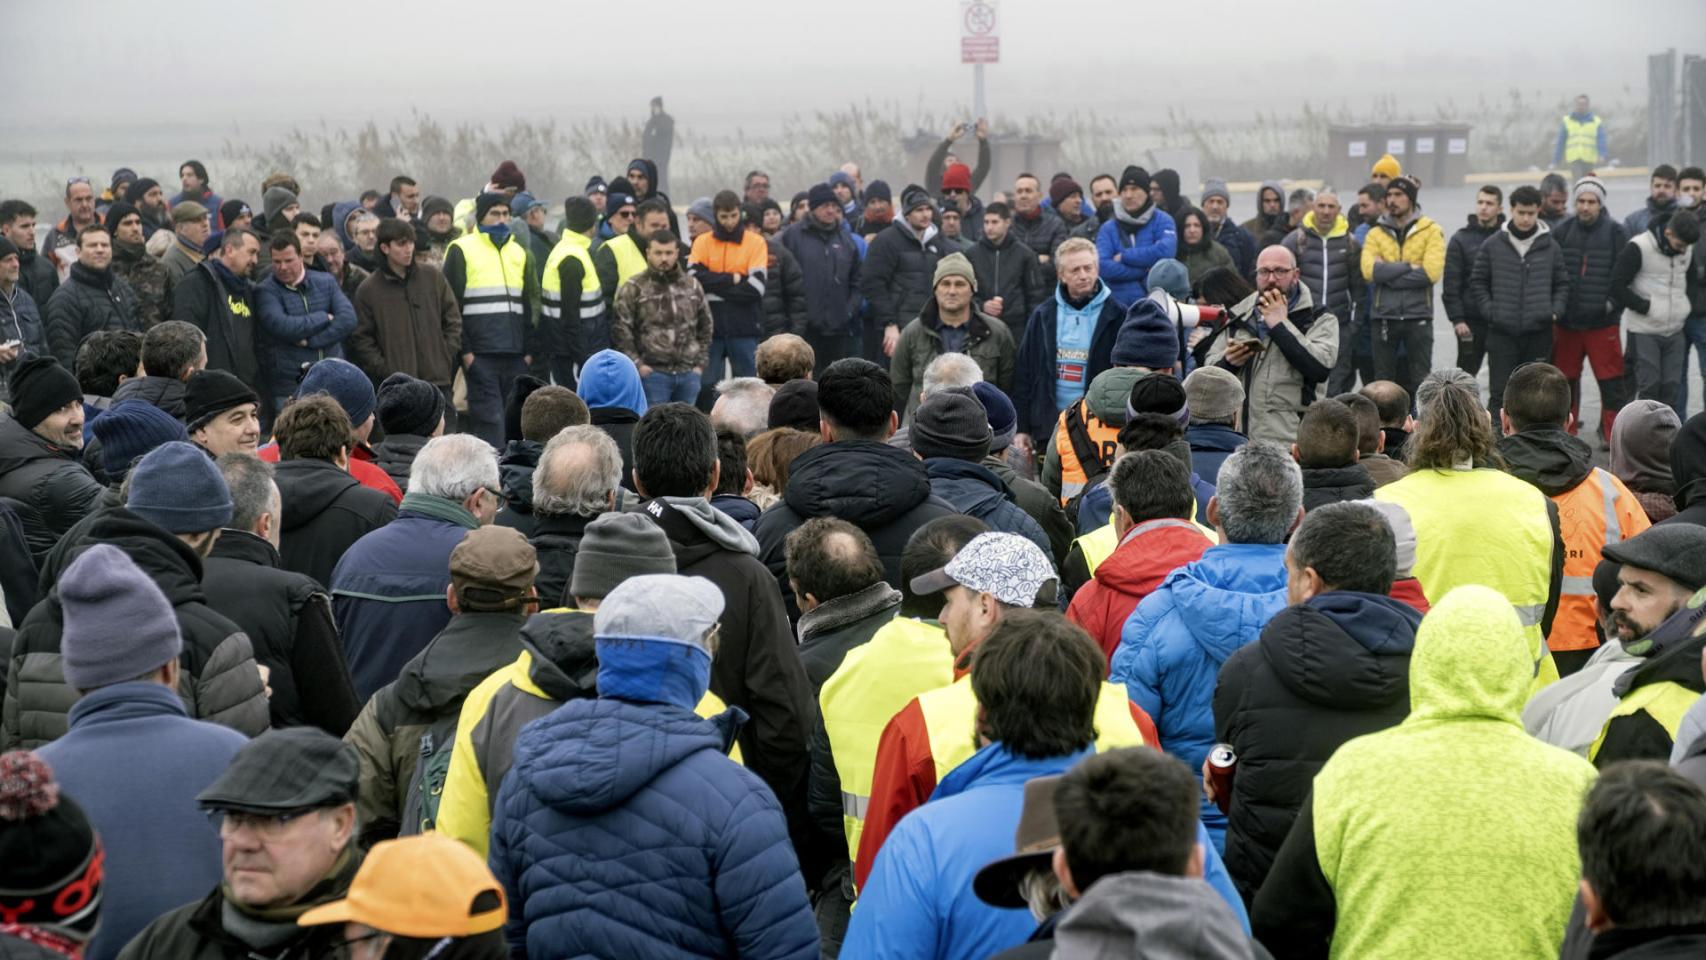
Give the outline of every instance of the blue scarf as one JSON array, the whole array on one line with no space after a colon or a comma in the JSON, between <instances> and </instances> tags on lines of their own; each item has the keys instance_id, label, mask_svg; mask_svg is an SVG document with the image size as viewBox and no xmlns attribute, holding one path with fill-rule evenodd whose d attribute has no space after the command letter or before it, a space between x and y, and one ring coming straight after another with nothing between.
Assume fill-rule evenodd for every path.
<instances>
[{"instance_id":1,"label":"blue scarf","mask_svg":"<svg viewBox=\"0 0 1706 960\"><path fill-rule=\"evenodd\" d=\"M479 231L489 237L494 247L502 247L511 237L510 228L507 223L493 225L482 225L478 226Z\"/></svg>"}]
</instances>

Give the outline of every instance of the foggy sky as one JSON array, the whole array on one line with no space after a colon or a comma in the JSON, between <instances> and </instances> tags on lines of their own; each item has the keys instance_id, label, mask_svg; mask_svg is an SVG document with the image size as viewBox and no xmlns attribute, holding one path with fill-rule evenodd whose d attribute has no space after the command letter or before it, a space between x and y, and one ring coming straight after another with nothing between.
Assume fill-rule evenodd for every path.
<instances>
[{"instance_id":1,"label":"foggy sky","mask_svg":"<svg viewBox=\"0 0 1706 960\"><path fill-rule=\"evenodd\" d=\"M679 0L600 4L562 0L414 0L404 3L333 0L239 3L228 0L60 0L48 4L0 0L13 95L0 111L0 136L37 149L43 123L66 129L171 122L258 127L402 117L413 107L450 120L478 118L496 102L504 114L571 120L595 114L640 118L651 95L662 94L679 124L717 132L739 127L769 132L786 113L867 100L898 106L909 119L919 108L957 112L970 104L972 70L957 63L959 0L744 0L740 4ZM1428 117L1443 99L1499 98L1512 86L1563 98L1583 88L1605 103L1643 98L1646 54L1706 38L1706 2L1657 0L1621 7L1598 0L1370 4L1341 0L1306 4L1129 0L1000 0L1002 63L988 70L990 112L1017 116L1075 106L1138 123L1159 122L1169 105L1221 117L1295 108L1303 100L1367 111L1377 95L1394 94L1402 110Z\"/></svg>"}]
</instances>

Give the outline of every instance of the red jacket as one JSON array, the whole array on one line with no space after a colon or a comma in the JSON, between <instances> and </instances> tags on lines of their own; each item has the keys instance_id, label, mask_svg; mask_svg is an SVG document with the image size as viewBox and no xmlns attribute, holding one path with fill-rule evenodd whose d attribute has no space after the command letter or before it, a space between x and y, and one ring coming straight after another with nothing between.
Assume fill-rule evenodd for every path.
<instances>
[{"instance_id":1,"label":"red jacket","mask_svg":"<svg viewBox=\"0 0 1706 960\"><path fill-rule=\"evenodd\" d=\"M404 497L402 491L386 472L374 463L375 455L364 443L352 448L347 471L362 485L384 493L399 505ZM280 459L280 451L276 441L257 448L257 456L265 462L277 464Z\"/></svg>"},{"instance_id":2,"label":"red jacket","mask_svg":"<svg viewBox=\"0 0 1706 960\"><path fill-rule=\"evenodd\" d=\"M1213 543L1193 524L1185 520L1152 520L1132 528L1112 554L1095 569L1093 578L1075 592L1067 613L1068 619L1082 627L1110 659L1118 646L1124 624L1139 602L1157 587L1173 570L1198 559Z\"/></svg>"},{"instance_id":3,"label":"red jacket","mask_svg":"<svg viewBox=\"0 0 1706 960\"><path fill-rule=\"evenodd\" d=\"M890 720L880 738L876 755L872 786L855 866L855 885L862 888L868 878L882 844L904 816L927 802L936 787L937 779L927 726L919 700L915 697ZM1145 743L1159 748L1159 740L1152 718L1132 701L1129 709ZM956 668L956 683L966 672Z\"/></svg>"}]
</instances>

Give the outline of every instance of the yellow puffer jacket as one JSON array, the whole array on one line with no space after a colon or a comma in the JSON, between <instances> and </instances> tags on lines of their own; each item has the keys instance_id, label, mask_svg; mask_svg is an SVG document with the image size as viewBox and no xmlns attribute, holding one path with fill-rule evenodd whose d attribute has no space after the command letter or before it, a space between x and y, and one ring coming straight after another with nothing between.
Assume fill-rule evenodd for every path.
<instances>
[{"instance_id":1,"label":"yellow puffer jacket","mask_svg":"<svg viewBox=\"0 0 1706 960\"><path fill-rule=\"evenodd\" d=\"M1433 313L1433 290L1443 276L1447 243L1442 229L1428 217L1419 214L1407 227L1400 227L1390 215L1383 215L1367 233L1362 247L1361 266L1363 277L1373 285L1370 317L1375 320L1431 320Z\"/></svg>"}]
</instances>

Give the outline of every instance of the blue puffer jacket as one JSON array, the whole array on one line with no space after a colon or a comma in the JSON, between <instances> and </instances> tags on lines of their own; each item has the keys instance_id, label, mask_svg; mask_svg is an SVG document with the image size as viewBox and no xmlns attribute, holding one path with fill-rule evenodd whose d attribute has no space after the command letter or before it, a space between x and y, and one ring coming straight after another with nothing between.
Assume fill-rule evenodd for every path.
<instances>
[{"instance_id":1,"label":"blue puffer jacket","mask_svg":"<svg viewBox=\"0 0 1706 960\"><path fill-rule=\"evenodd\" d=\"M506 931L515 956L632 959L645 957L784 958L815 960L819 954L817 928L778 802L759 778L724 755L745 715L735 708L708 722L675 703L633 702L608 697L607 649L600 639L600 699L573 700L522 730L494 809L489 865L505 887L511 912Z\"/></svg>"},{"instance_id":2,"label":"blue puffer jacket","mask_svg":"<svg viewBox=\"0 0 1706 960\"><path fill-rule=\"evenodd\" d=\"M255 288L260 335L258 344L262 359L262 376L273 397L287 397L294 391L302 365L330 357L344 358L343 342L355 327L356 319L353 307L332 276L321 271L307 270L298 285L290 288L271 275Z\"/></svg>"},{"instance_id":3,"label":"blue puffer jacket","mask_svg":"<svg viewBox=\"0 0 1706 960\"><path fill-rule=\"evenodd\" d=\"M1209 548L1200 559L1171 573L1158 589L1143 599L1126 623L1110 666L1110 680L1125 684L1130 698L1154 718L1163 749L1184 761L1193 771L1199 770L1214 741L1213 697L1219 666L1239 648L1257 639L1266 623L1287 605L1284 545L1226 544ZM1218 849L1224 845L1225 815L1204 799L1202 817Z\"/></svg>"},{"instance_id":4,"label":"blue puffer jacket","mask_svg":"<svg viewBox=\"0 0 1706 960\"><path fill-rule=\"evenodd\" d=\"M1017 534L1030 540L1042 550L1044 556L1053 556L1051 545L1039 524L1019 507L1007 487L993 471L976 463L948 458L928 458L924 462L932 493L951 504L957 512L982 520L992 531Z\"/></svg>"},{"instance_id":5,"label":"blue puffer jacket","mask_svg":"<svg viewBox=\"0 0 1706 960\"><path fill-rule=\"evenodd\" d=\"M1149 269L1161 259L1174 257L1177 251L1176 225L1170 215L1151 204L1146 210L1134 217L1126 212L1117 200L1114 205L1114 215L1098 232L1096 241L1100 262L1100 275L1122 307L1129 307L1147 293L1146 281Z\"/></svg>"}]
</instances>

